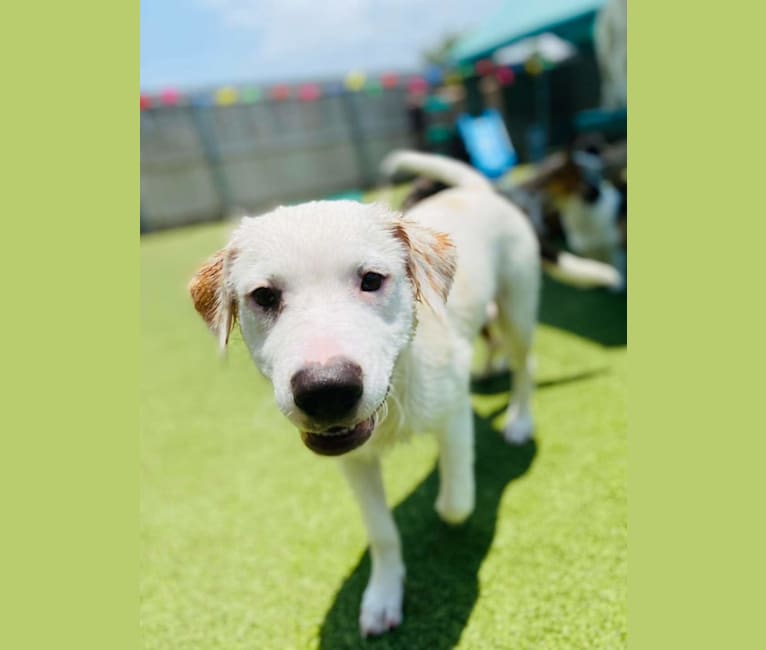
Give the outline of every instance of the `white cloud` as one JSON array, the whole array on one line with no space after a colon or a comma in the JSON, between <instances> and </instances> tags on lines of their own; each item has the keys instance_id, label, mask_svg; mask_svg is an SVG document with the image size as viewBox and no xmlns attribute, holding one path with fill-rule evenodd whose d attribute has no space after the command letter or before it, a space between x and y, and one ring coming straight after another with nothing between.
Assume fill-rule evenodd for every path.
<instances>
[{"instance_id":1,"label":"white cloud","mask_svg":"<svg viewBox=\"0 0 766 650\"><path fill-rule=\"evenodd\" d=\"M326 74L336 74L355 68L374 70L417 67L420 62L422 52L450 32L460 31L475 25L498 5L498 0L316 0L197 0L229 29L252 35L251 51L247 57L251 64L281 75L304 77Z\"/></svg>"}]
</instances>

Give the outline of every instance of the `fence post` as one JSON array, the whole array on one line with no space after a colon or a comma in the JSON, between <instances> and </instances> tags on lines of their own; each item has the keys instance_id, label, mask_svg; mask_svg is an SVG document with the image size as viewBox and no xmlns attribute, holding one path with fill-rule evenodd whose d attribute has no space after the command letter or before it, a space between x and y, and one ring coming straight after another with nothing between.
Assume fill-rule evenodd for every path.
<instances>
[{"instance_id":1,"label":"fence post","mask_svg":"<svg viewBox=\"0 0 766 650\"><path fill-rule=\"evenodd\" d=\"M143 200L140 200L140 234L147 232L148 226L146 218Z\"/></svg>"},{"instance_id":2,"label":"fence post","mask_svg":"<svg viewBox=\"0 0 766 650\"><path fill-rule=\"evenodd\" d=\"M371 163L367 150L364 143L364 136L358 116L357 109L353 102L353 98L350 93L345 92L341 94L343 110L345 115L358 167L361 173L360 176L363 187L368 188L374 185L375 179L375 175L372 170Z\"/></svg>"},{"instance_id":3,"label":"fence post","mask_svg":"<svg viewBox=\"0 0 766 650\"><path fill-rule=\"evenodd\" d=\"M189 109L192 121L195 126L202 148L205 160L210 170L214 186L221 205L220 219L225 219L233 209L233 196L222 166L222 158L216 137L209 123L209 116L202 112L216 109L198 105L191 105Z\"/></svg>"}]
</instances>

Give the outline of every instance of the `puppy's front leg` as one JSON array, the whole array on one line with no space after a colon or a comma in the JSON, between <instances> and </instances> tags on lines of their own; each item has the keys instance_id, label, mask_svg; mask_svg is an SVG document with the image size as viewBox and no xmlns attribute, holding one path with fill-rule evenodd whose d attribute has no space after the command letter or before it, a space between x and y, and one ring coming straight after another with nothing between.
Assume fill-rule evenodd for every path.
<instances>
[{"instance_id":1,"label":"puppy's front leg","mask_svg":"<svg viewBox=\"0 0 766 650\"><path fill-rule=\"evenodd\" d=\"M401 554L399 535L394 521L386 502L379 458L368 460L350 458L341 460L342 468L359 504L369 539L372 564L371 576L362 599L359 621L362 636L380 634L399 625L402 619L403 584L405 569Z\"/></svg>"},{"instance_id":2,"label":"puppy's front leg","mask_svg":"<svg viewBox=\"0 0 766 650\"><path fill-rule=\"evenodd\" d=\"M447 523L456 524L462 523L473 511L475 500L474 455L474 423L470 402L467 397L437 435L439 447L440 490L435 506L438 515Z\"/></svg>"}]
</instances>

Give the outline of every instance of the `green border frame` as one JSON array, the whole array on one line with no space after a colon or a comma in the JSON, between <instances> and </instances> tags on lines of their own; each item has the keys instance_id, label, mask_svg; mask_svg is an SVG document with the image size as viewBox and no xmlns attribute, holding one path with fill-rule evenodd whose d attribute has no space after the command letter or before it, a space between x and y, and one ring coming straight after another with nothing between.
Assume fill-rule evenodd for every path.
<instances>
[{"instance_id":1,"label":"green border frame","mask_svg":"<svg viewBox=\"0 0 766 650\"><path fill-rule=\"evenodd\" d=\"M16 4L8 7L3 18L4 124L3 252L4 396L1 409L3 529L2 586L5 593L0 630L0 647L63 650L138 648L138 492L137 473L139 167L139 4L87 1L75 3Z\"/></svg>"},{"instance_id":2,"label":"green border frame","mask_svg":"<svg viewBox=\"0 0 766 650\"><path fill-rule=\"evenodd\" d=\"M6 596L0 646L8 648L138 648L137 617L137 398L139 154L138 4L87 2L15 6L4 16L8 34L3 40L6 127L3 250L6 399L2 411L3 585ZM630 526L629 644L633 648L763 648L761 575L762 527L763 390L756 350L764 332L759 196L762 182L760 145L751 138L761 121L757 70L761 19L744 14L741 5L685 5L645 0L629 3L631 182L629 334Z\"/></svg>"},{"instance_id":3,"label":"green border frame","mask_svg":"<svg viewBox=\"0 0 766 650\"><path fill-rule=\"evenodd\" d=\"M763 418L758 408L764 400L755 351L766 330L762 313L762 197L762 145L752 137L763 121L759 77L754 68L762 21L740 3L711 5L629 1L629 84L630 196L629 383L629 643L631 648L754 648L766 645L762 628L762 568L757 560L763 553L762 486Z\"/></svg>"}]
</instances>

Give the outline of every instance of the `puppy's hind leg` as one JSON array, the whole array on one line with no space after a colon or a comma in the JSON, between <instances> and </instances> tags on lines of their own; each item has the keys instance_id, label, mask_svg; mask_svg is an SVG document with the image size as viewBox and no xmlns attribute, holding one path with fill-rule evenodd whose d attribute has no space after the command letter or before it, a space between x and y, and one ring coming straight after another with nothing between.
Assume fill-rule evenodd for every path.
<instances>
[{"instance_id":1,"label":"puppy's hind leg","mask_svg":"<svg viewBox=\"0 0 766 650\"><path fill-rule=\"evenodd\" d=\"M450 524L460 524L473 512L475 500L474 459L474 424L470 401L467 397L438 434L439 452L440 487L435 508L442 520Z\"/></svg>"},{"instance_id":2,"label":"puppy's hind leg","mask_svg":"<svg viewBox=\"0 0 766 650\"><path fill-rule=\"evenodd\" d=\"M378 635L399 625L402 621L403 584L405 569L401 554L399 535L394 521L386 502L379 458L367 459L348 458L341 461L341 466L358 502L369 539L372 564L371 576L363 596L359 618L360 630L363 636Z\"/></svg>"},{"instance_id":3,"label":"puppy's hind leg","mask_svg":"<svg viewBox=\"0 0 766 650\"><path fill-rule=\"evenodd\" d=\"M531 438L534 430L534 423L531 411L531 399L534 387L533 364L531 353L537 309L537 293L531 291L506 300L502 302L499 323L513 370L513 386L512 397L507 410L507 417L503 436L510 444L523 444Z\"/></svg>"},{"instance_id":4,"label":"puppy's hind leg","mask_svg":"<svg viewBox=\"0 0 766 650\"><path fill-rule=\"evenodd\" d=\"M485 344L486 350L486 359L483 365L483 370L479 373L474 374L476 379L488 378L494 375L508 370L508 367L504 342L496 330L496 323L490 322L481 330L480 335Z\"/></svg>"}]
</instances>

